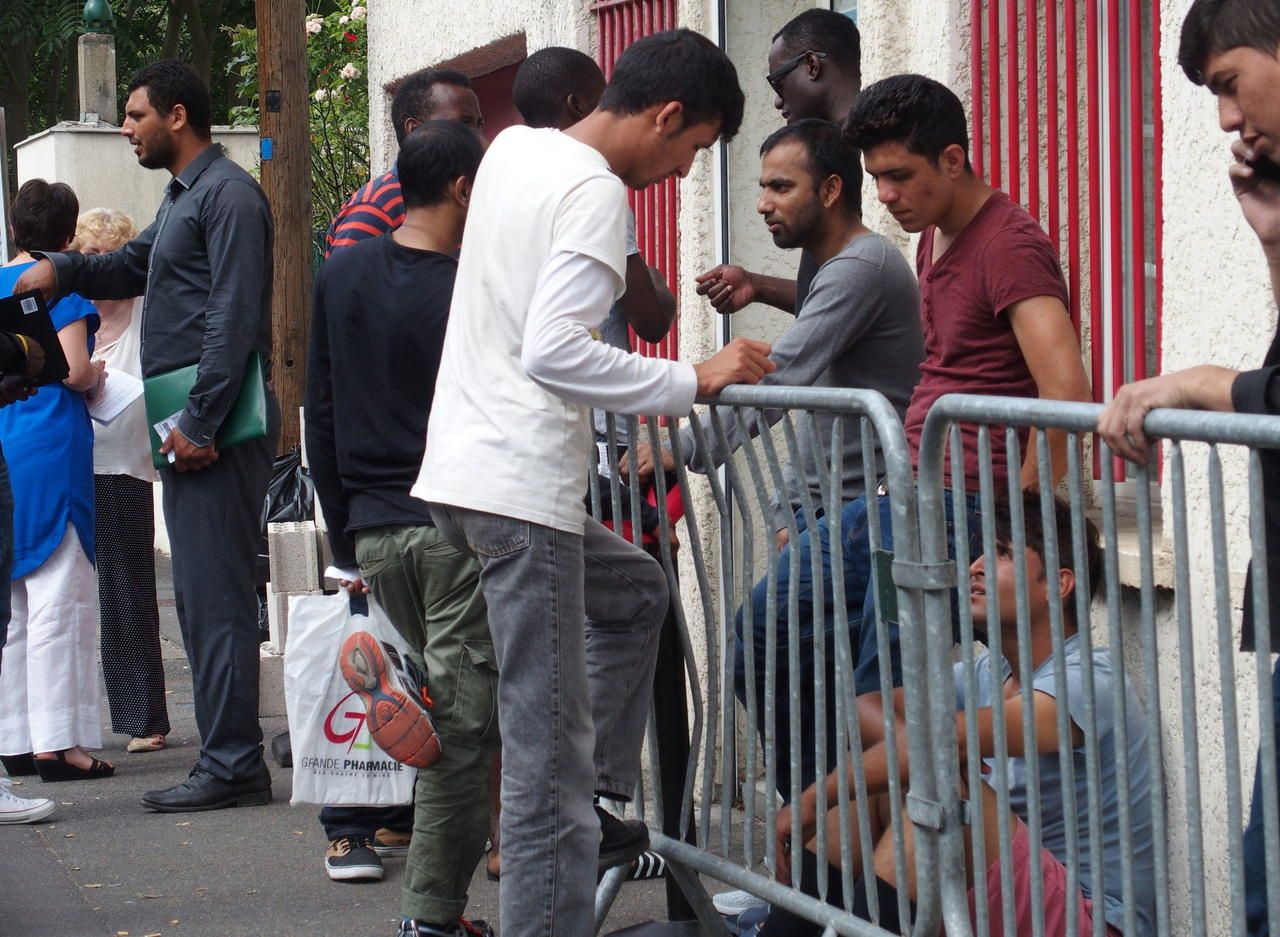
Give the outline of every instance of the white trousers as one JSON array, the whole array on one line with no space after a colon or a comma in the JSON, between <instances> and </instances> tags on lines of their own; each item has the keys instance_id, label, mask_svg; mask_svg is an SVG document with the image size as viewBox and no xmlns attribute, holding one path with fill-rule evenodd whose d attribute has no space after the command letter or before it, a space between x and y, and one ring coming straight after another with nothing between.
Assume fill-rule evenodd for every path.
<instances>
[{"instance_id":1,"label":"white trousers","mask_svg":"<svg viewBox=\"0 0 1280 937\"><path fill-rule=\"evenodd\" d=\"M99 609L95 572L72 525L68 528L55 552L35 571L12 582L12 616L0 666L0 755L59 751L79 745L93 750L102 746L101 697L97 660L97 628Z\"/></svg>"}]
</instances>

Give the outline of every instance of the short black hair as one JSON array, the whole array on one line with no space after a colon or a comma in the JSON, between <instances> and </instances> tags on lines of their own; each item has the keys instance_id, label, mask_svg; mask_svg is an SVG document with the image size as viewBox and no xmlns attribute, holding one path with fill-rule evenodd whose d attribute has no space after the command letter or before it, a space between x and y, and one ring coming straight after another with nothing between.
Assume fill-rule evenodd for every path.
<instances>
[{"instance_id":1,"label":"short black hair","mask_svg":"<svg viewBox=\"0 0 1280 937\"><path fill-rule=\"evenodd\" d=\"M391 117L398 144L403 144L406 136L405 125L407 120L411 118L424 122L430 119L432 111L431 94L436 84L448 84L470 89L472 85L470 79L459 71L428 67L412 73L403 79L394 92L391 109Z\"/></svg>"},{"instance_id":2,"label":"short black hair","mask_svg":"<svg viewBox=\"0 0 1280 937\"><path fill-rule=\"evenodd\" d=\"M1195 0L1183 21L1178 54L1178 63L1192 82L1198 85L1205 84L1204 70L1210 57L1240 47L1247 47L1274 56L1280 46L1280 0Z\"/></svg>"},{"instance_id":3,"label":"short black hair","mask_svg":"<svg viewBox=\"0 0 1280 937\"><path fill-rule=\"evenodd\" d=\"M10 220L15 245L19 251L41 251L56 252L64 250L75 234L79 205L77 196L66 183L50 183L43 179L31 179L21 186L12 203Z\"/></svg>"},{"instance_id":4,"label":"short black hair","mask_svg":"<svg viewBox=\"0 0 1280 937\"><path fill-rule=\"evenodd\" d=\"M958 144L965 152L967 169L969 142L964 108L956 94L939 82L918 74L901 74L873 83L862 91L846 119L845 132L851 144L864 152L885 142L902 142L909 152L923 156L935 163L949 146Z\"/></svg>"},{"instance_id":5,"label":"short black hair","mask_svg":"<svg viewBox=\"0 0 1280 937\"><path fill-rule=\"evenodd\" d=\"M826 54L828 60L857 75L861 74L860 32L850 16L835 11L819 9L809 9L789 21L772 37L772 41L782 40L784 49L792 55L798 55L806 51L822 52Z\"/></svg>"},{"instance_id":6,"label":"short black hair","mask_svg":"<svg viewBox=\"0 0 1280 937\"><path fill-rule=\"evenodd\" d=\"M185 108L188 124L199 139L206 140L211 138L212 108L210 93L206 85L190 65L176 60L163 60L145 66L136 72L128 84L129 94L140 88L146 88L148 99L152 107L162 115L168 115L177 104Z\"/></svg>"},{"instance_id":7,"label":"short black hair","mask_svg":"<svg viewBox=\"0 0 1280 937\"><path fill-rule=\"evenodd\" d=\"M406 139L399 152L396 166L406 209L438 204L445 198L447 187L459 177L474 178L484 152L482 141L473 130L455 121L433 120L419 125Z\"/></svg>"},{"instance_id":8,"label":"short black hair","mask_svg":"<svg viewBox=\"0 0 1280 937\"><path fill-rule=\"evenodd\" d=\"M863 176L859 151L847 142L839 126L824 120L809 118L795 121L773 132L761 145L760 153L762 157L781 143L793 140L802 144L806 149L816 189L830 175L837 175L842 181L842 202L846 208L861 215L861 189Z\"/></svg>"},{"instance_id":9,"label":"short black hair","mask_svg":"<svg viewBox=\"0 0 1280 937\"><path fill-rule=\"evenodd\" d=\"M1057 569L1071 569L1080 588L1081 572L1076 569L1074 547L1075 524L1069 503L1058 497L1052 495L1054 526L1053 536L1057 547ZM1053 575L1046 561L1046 533L1039 492L1025 491L1022 496L1023 527L1026 547L1035 553L1045 565L1045 575ZM1097 528L1091 520L1086 517L1082 518L1084 530L1084 549L1089 599L1095 594L1102 576L1103 555ZM1014 527L1010 500L1006 497L999 497L992 512L995 541L998 546L1012 547ZM1075 591L1063 601L1063 609L1066 620L1078 625L1075 604Z\"/></svg>"},{"instance_id":10,"label":"short black hair","mask_svg":"<svg viewBox=\"0 0 1280 937\"><path fill-rule=\"evenodd\" d=\"M743 117L744 97L738 82L736 70L728 56L706 37L684 28L661 32L639 39L625 50L616 62L612 79L605 90L600 103L601 109L621 114L635 114L655 105L676 101L683 105L686 123L720 121L720 137L726 143L737 133Z\"/></svg>"},{"instance_id":11,"label":"short black hair","mask_svg":"<svg viewBox=\"0 0 1280 937\"><path fill-rule=\"evenodd\" d=\"M512 95L514 104L527 125L533 127L554 127L559 120L566 98L571 94L582 92L594 83L603 87L605 80L599 65L591 57L576 49L554 46L537 50L520 64L514 79Z\"/></svg>"}]
</instances>

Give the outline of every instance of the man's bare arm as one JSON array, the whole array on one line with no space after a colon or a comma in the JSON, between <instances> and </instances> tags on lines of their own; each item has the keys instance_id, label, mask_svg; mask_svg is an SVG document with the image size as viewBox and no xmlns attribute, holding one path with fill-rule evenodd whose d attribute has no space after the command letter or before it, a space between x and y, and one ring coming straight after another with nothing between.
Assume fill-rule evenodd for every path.
<instances>
[{"instance_id":1,"label":"man's bare arm","mask_svg":"<svg viewBox=\"0 0 1280 937\"><path fill-rule=\"evenodd\" d=\"M1089 381L1084 369L1079 342L1066 309L1058 298L1047 296L1029 298L1013 305L1006 312L1041 399L1088 402L1091 398ZM1067 466L1067 433L1050 429L1047 434L1051 459L1053 483L1055 487L1065 475ZM1023 488L1033 489L1040 487L1035 438L1029 441L1022 465L1021 479Z\"/></svg>"},{"instance_id":2,"label":"man's bare arm","mask_svg":"<svg viewBox=\"0 0 1280 937\"><path fill-rule=\"evenodd\" d=\"M676 314L676 300L663 281L660 273L646 264L642 255L637 253L627 256L625 283L627 289L618 303L629 325L642 340L649 342L658 342L667 335Z\"/></svg>"},{"instance_id":3,"label":"man's bare arm","mask_svg":"<svg viewBox=\"0 0 1280 937\"><path fill-rule=\"evenodd\" d=\"M696 277L698 294L706 296L716 310L722 313L734 313L754 302L761 302L791 314L796 314L796 281L753 273L735 265L721 264Z\"/></svg>"}]
</instances>

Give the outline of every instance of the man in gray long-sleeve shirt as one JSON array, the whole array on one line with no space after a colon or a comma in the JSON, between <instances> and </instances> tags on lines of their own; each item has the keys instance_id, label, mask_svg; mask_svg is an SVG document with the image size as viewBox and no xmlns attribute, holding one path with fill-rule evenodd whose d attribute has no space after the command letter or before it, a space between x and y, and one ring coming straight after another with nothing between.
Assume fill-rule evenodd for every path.
<instances>
[{"instance_id":1,"label":"man in gray long-sleeve shirt","mask_svg":"<svg viewBox=\"0 0 1280 937\"><path fill-rule=\"evenodd\" d=\"M880 392L902 415L917 382L923 351L916 276L898 249L861 223L861 169L857 151L842 141L836 125L812 119L793 122L769 137L762 146L761 195L757 205L778 247L806 249L819 266L796 319L775 342L770 357L778 367L760 381L762 385L864 388ZM825 516L814 517L802 508L807 498L821 513L823 474L830 471L833 414L818 413L798 423L798 451L783 472L787 490L775 494L773 526L778 551L775 714L774 745L779 793L789 800L790 705L793 699L800 705L802 789L831 767L815 765L815 699L798 688L814 686L814 597L822 593L828 650L835 622L832 575L843 575L850 610L844 615L852 631L859 625L869 569L845 556L841 569L842 551L830 547ZM845 513L876 498L862 499L884 470L878 447L873 465L865 465L857 421L845 420L840 497ZM727 440L716 440L708 429L709 452L699 446L687 425L681 433L681 453L692 469L706 473L725 461L743 442L731 410L721 411ZM763 579L753 591L754 694L763 733L767 584ZM835 757L834 653L829 649L826 660L828 757ZM736 677L739 698L746 698L743 614L737 618ZM801 672L789 675L785 663L790 628L794 626L799 636ZM821 544L822 582L815 581L810 557L811 540ZM801 550L800 581L790 581L790 550ZM798 592L801 617L790 623L787 596ZM641 475L653 469L648 451L636 453ZM753 436L760 429L754 411L742 413ZM781 419L783 411L763 411L769 424ZM798 532L798 543L787 545L793 524ZM887 499L883 499L883 526L888 530Z\"/></svg>"},{"instance_id":2,"label":"man in gray long-sleeve shirt","mask_svg":"<svg viewBox=\"0 0 1280 937\"><path fill-rule=\"evenodd\" d=\"M197 378L175 427L163 445L172 465L162 470L164 511L172 547L176 606L193 677L197 723L202 737L201 755L189 778L176 786L144 795L143 805L157 811L191 811L263 804L271 799L270 777L263 761L258 717L258 635L255 572L260 513L278 432L278 410L270 393L268 436L219 451L215 436L237 399L251 353L260 353L268 380L271 337L272 222L269 205L258 184L211 142L209 92L190 67L178 62L161 62L143 68L131 80L123 130L144 168L164 168L173 175L154 223L126 246L106 255L51 254L26 273L17 286L59 296L72 291L96 300L144 295L141 361L145 378L197 363Z\"/></svg>"}]
</instances>

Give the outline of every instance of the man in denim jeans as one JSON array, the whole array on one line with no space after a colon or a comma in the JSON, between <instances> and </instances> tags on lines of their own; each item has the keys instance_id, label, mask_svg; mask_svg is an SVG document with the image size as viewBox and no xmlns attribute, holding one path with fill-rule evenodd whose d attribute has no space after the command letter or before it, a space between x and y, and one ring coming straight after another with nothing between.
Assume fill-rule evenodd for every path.
<instances>
[{"instance_id":1,"label":"man in denim jeans","mask_svg":"<svg viewBox=\"0 0 1280 937\"><path fill-rule=\"evenodd\" d=\"M766 344L739 339L700 365L633 356L593 338L625 284L626 188L687 174L698 152L735 135L744 101L731 61L706 38L685 29L644 37L623 52L598 109L565 132L512 126L494 140L476 179L420 477L412 492L430 503L441 531L477 556L499 668L499 712L503 735L501 928L505 937L592 934L596 865L624 864L637 856L649 843L643 824L619 820L591 806L593 793L627 801L637 785L659 633L668 605L667 581L658 562L587 517L583 504L591 451L590 407L625 413L686 414L698 394L713 394L732 383L753 382L772 369Z\"/></svg>"},{"instance_id":2,"label":"man in denim jeans","mask_svg":"<svg viewBox=\"0 0 1280 937\"><path fill-rule=\"evenodd\" d=\"M862 151L864 167L875 182L877 197L907 233L920 233L916 260L925 348L920 379L907 410L904 430L915 463L928 411L941 396L958 393L1082 401L1091 398L1078 341L1067 309L1068 293L1054 246L1033 216L976 175L969 160L967 122L962 104L952 90L920 75L897 75L872 84L862 92L845 125L846 138ZM896 688L902 681L897 624L886 620L887 647L879 642L874 590L868 589L863 605L854 679L864 745L883 739L882 674L887 673ZM973 558L980 527L977 494L983 468L976 425L960 424L961 448L947 465L945 498L949 546L963 566ZM1020 434L1021 458L1006 446L1004 433L994 428L990 434L990 469L998 491L1013 482L1028 490L1039 487L1039 462L1035 442L1025 431ZM870 570L876 547L891 551L893 540L885 496L879 498L883 542L873 546L863 534L870 501L847 506L841 519L845 568ZM1068 437L1061 431L1045 433L1054 485L1066 474ZM953 530L963 509L969 556L956 547ZM951 484L957 475L963 478L967 504L952 504Z\"/></svg>"}]
</instances>

